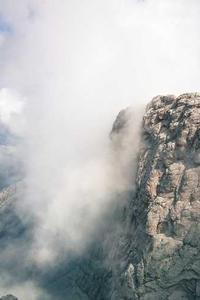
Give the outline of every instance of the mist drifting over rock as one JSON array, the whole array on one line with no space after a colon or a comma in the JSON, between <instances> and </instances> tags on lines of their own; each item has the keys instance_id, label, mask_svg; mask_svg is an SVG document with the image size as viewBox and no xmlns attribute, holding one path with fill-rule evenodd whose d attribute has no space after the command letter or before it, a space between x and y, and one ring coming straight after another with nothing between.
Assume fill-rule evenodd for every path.
<instances>
[{"instance_id":1,"label":"mist drifting over rock","mask_svg":"<svg viewBox=\"0 0 200 300\"><path fill-rule=\"evenodd\" d=\"M152 299L156 298L165 299L192 299L199 294L197 264L191 251L198 252L198 245L193 246L193 250L189 249L190 243L185 241L187 235L198 222L198 167L199 163L198 142L198 94L188 93L199 90L200 4L199 0L123 0L82 1L56 0L7 0L0 2L0 214L0 296L14 294L19 300L84 299ZM172 273L177 274L177 280L168 278L172 264L176 269ZM170 94L183 96L158 96L145 108L147 102L156 95ZM185 260L188 254L193 260L188 266ZM159 263L164 254L166 266ZM161 244L166 251L165 255L160 248ZM182 252L180 262L177 251ZM176 263L170 263L173 256ZM177 272L179 264L181 275ZM194 200L187 200L190 195Z\"/></svg>"}]
</instances>

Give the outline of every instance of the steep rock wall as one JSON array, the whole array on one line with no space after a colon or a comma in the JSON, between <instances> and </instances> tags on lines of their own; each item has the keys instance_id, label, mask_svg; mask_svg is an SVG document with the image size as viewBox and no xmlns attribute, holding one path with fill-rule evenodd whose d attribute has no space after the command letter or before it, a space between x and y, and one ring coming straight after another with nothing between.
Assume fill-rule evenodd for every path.
<instances>
[{"instance_id":1,"label":"steep rock wall","mask_svg":"<svg viewBox=\"0 0 200 300\"><path fill-rule=\"evenodd\" d=\"M140 151L136 181L136 193L126 210L127 211L124 223L129 223L126 239L129 244L125 261L127 265L114 275L119 278L113 294L113 299L142 299L146 300L161 299L177 300L182 299L200 299L200 94L185 94L178 97L172 96L159 96L153 99L147 108L143 121L143 141ZM124 251L122 246L120 251Z\"/></svg>"}]
</instances>

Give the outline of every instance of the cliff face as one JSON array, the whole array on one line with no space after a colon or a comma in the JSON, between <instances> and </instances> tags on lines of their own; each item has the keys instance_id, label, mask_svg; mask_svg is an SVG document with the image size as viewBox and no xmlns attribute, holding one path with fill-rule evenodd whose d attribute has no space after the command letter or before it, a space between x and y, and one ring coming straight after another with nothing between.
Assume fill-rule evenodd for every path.
<instances>
[{"instance_id":1,"label":"cliff face","mask_svg":"<svg viewBox=\"0 0 200 300\"><path fill-rule=\"evenodd\" d=\"M128 207L124 223L129 223L127 235L124 244L129 244L124 260L128 265L119 273L115 275L119 277L116 287L117 295L112 299L168 299L172 300L185 299L200 299L200 94L185 94L178 97L170 96L161 96L154 98L147 108L143 121L143 142L140 151L136 181L136 192ZM123 245L120 251L124 251Z\"/></svg>"},{"instance_id":2,"label":"cliff face","mask_svg":"<svg viewBox=\"0 0 200 300\"><path fill-rule=\"evenodd\" d=\"M37 274L37 278L43 288L56 299L89 300L161 300L200 299L200 94L185 94L178 97L172 96L158 96L148 105L144 116L141 137L141 144L139 152L136 180L127 192L117 196L126 200L123 205L116 208L108 223L106 230L100 234L98 239L84 257L75 260L56 268L53 273L41 276ZM125 127L130 117L130 110L124 110L119 115L114 124L111 136L115 135L114 141L116 142L118 133L120 138L126 133Z\"/></svg>"}]
</instances>

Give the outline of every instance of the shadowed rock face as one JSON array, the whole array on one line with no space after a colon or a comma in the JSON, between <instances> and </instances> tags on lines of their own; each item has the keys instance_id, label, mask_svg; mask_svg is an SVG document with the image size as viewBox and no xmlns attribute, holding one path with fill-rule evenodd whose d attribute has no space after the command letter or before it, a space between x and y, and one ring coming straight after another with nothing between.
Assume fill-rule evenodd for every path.
<instances>
[{"instance_id":1,"label":"shadowed rock face","mask_svg":"<svg viewBox=\"0 0 200 300\"><path fill-rule=\"evenodd\" d=\"M117 196L127 200L124 205L116 208L109 216L107 227L99 236L99 240L94 243L83 257L57 268L50 274L45 274L45 277L37 276L42 287L52 295L52 299L93 300L191 300L200 299L200 94L185 94L178 97L172 96L159 96L153 99L147 107L143 120L142 140L139 151L136 181L128 192ZM114 141L116 142L118 133L120 140L125 133L124 129L130 117L131 110L124 110L118 116L113 127ZM0 298L6 300L11 300L16 298Z\"/></svg>"}]
</instances>

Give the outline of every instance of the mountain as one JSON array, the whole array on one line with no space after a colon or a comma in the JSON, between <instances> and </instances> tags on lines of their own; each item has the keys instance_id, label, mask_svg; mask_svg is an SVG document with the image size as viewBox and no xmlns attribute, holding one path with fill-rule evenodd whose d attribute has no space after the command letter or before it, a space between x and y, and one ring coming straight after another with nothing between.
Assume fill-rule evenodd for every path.
<instances>
[{"instance_id":1,"label":"mountain","mask_svg":"<svg viewBox=\"0 0 200 300\"><path fill-rule=\"evenodd\" d=\"M177 299L200 299L200 195L200 187L199 183L200 175L200 94L185 94L178 97L172 96L158 96L148 105L143 120L143 127L142 140L138 164L135 194L126 208L124 223L128 229L123 243L116 247L116 256L125 263L114 276L118 279L114 290L118 291L117 296L110 299ZM124 253L123 258L119 256Z\"/></svg>"},{"instance_id":2,"label":"mountain","mask_svg":"<svg viewBox=\"0 0 200 300\"><path fill-rule=\"evenodd\" d=\"M52 299L79 300L182 300L200 300L200 94L192 93L181 95L177 97L171 95L155 97L146 108L141 131L141 142L138 151L136 179L127 191L117 195L123 204L117 205L109 212L106 227L102 228L95 241L90 246L84 256L63 263L52 270L39 274L36 270L31 272L26 269L27 274L52 296ZM4 211L0 212L2 223L0 230L0 245L5 240L5 236L10 234L10 239L16 239L17 235L24 236L28 232L12 212L12 222L8 221L11 213L8 207L12 201L8 201L4 206ZM115 135L115 139L126 133L124 129L131 116L131 110L127 109L122 111L118 116L113 126L111 138ZM14 226L17 231L11 229L14 218Z\"/></svg>"}]
</instances>

